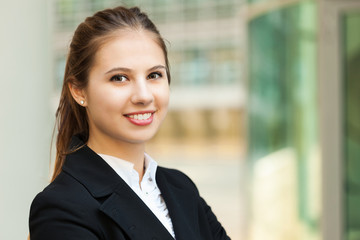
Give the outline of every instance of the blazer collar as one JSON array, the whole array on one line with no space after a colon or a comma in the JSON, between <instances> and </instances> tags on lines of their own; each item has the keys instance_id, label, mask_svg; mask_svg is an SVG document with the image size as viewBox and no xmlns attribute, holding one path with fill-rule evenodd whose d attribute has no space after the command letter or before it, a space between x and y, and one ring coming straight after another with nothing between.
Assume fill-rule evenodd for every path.
<instances>
[{"instance_id":1,"label":"blazer collar","mask_svg":"<svg viewBox=\"0 0 360 240\"><path fill-rule=\"evenodd\" d=\"M152 236L155 239L173 240L171 235L158 219L140 198L136 194L116 173L103 159L88 147L84 143L79 136L73 136L71 144L71 148L80 148L67 156L63 167L63 171L69 174L82 184L90 193L95 198L102 198L106 197L106 201L101 201L100 210L112 219L133 239L147 239Z\"/></svg>"},{"instance_id":2,"label":"blazer collar","mask_svg":"<svg viewBox=\"0 0 360 240\"><path fill-rule=\"evenodd\" d=\"M84 185L87 190L96 198L105 196L111 194L116 189L117 185L121 183L121 179L111 167L97 154L93 151L85 144L81 138L81 135L76 135L71 139L70 149L77 149L77 150L67 155L66 159L63 166L63 171L68 173Z\"/></svg>"},{"instance_id":3,"label":"blazer collar","mask_svg":"<svg viewBox=\"0 0 360 240\"><path fill-rule=\"evenodd\" d=\"M198 215L198 200L195 194L187 188L184 188L177 185L175 181L170 180L169 176L166 176L164 169L162 167L158 167L158 170L156 176L158 186L161 192L167 206L173 225L176 239L178 240L201 239L198 223L199 222ZM182 181L179 178L178 181Z\"/></svg>"}]
</instances>

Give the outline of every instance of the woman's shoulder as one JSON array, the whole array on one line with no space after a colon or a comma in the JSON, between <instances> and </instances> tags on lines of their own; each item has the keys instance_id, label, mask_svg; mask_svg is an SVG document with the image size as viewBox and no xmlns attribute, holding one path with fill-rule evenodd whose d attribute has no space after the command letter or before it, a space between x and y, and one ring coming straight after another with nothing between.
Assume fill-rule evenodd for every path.
<instances>
[{"instance_id":1,"label":"woman's shoulder","mask_svg":"<svg viewBox=\"0 0 360 240\"><path fill-rule=\"evenodd\" d=\"M191 181L190 177L188 176L183 172L177 169L170 168L159 166L158 165L157 172L158 172L165 175L167 177L177 178L186 179Z\"/></svg>"},{"instance_id":2,"label":"woman's shoulder","mask_svg":"<svg viewBox=\"0 0 360 240\"><path fill-rule=\"evenodd\" d=\"M31 239L64 239L65 234L67 237L71 236L77 239L94 239L94 233L100 236L100 228L97 220L99 216L98 210L99 206L99 202L94 199L84 186L83 186L75 179L65 173L60 173L59 176L42 191L38 193L32 202L30 209L29 224ZM75 232L79 235L70 235ZM87 236L82 238L77 236L83 236Z\"/></svg>"},{"instance_id":3,"label":"woman's shoulder","mask_svg":"<svg viewBox=\"0 0 360 240\"><path fill-rule=\"evenodd\" d=\"M87 191L85 187L75 179L67 174L63 172L58 175L56 179L47 186L39 193L37 194L32 203L32 208L39 206L43 206L45 205L52 206L68 204L75 205L83 206L92 199L91 194Z\"/></svg>"},{"instance_id":4,"label":"woman's shoulder","mask_svg":"<svg viewBox=\"0 0 360 240\"><path fill-rule=\"evenodd\" d=\"M165 178L166 182L167 182L181 188L187 188L192 190L198 194L198 190L195 184L192 180L188 175L181 171L176 169L163 167L159 166L157 170L159 176Z\"/></svg>"}]
</instances>

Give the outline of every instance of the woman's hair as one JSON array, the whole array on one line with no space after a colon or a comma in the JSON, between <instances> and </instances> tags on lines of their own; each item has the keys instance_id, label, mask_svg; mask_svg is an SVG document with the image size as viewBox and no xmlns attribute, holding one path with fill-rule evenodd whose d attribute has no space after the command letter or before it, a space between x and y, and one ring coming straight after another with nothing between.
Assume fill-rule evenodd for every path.
<instances>
[{"instance_id":1,"label":"woman's hair","mask_svg":"<svg viewBox=\"0 0 360 240\"><path fill-rule=\"evenodd\" d=\"M66 156L77 149L70 149L70 141L73 135L81 133L85 139L85 143L88 139L89 133L89 129L86 109L78 104L73 98L68 85L71 84L77 88L82 89L87 86L89 73L94 61L95 56L100 47L119 34L126 34L127 30L134 30L138 31L145 30L152 34L154 39L161 48L164 54L168 80L170 84L170 73L166 45L157 28L145 13L141 12L138 7L129 8L121 7L103 10L96 13L92 16L85 19L77 28L71 41L66 63L63 83L60 101L56 114L56 124L58 129L58 133L56 141L56 156L52 182L60 172Z\"/></svg>"}]
</instances>

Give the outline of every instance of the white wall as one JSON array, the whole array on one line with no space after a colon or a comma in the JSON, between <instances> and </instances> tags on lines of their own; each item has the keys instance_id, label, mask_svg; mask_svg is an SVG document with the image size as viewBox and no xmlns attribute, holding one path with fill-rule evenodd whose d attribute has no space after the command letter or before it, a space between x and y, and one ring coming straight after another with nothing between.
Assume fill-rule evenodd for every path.
<instances>
[{"instance_id":1,"label":"white wall","mask_svg":"<svg viewBox=\"0 0 360 240\"><path fill-rule=\"evenodd\" d=\"M0 141L0 239L26 239L28 232L28 217L30 204L36 193L40 191L48 181L50 141L54 119L50 106L50 99L53 83L51 71L50 40L49 22L47 18L49 1L43 0L0 0Z\"/></svg>"}]
</instances>

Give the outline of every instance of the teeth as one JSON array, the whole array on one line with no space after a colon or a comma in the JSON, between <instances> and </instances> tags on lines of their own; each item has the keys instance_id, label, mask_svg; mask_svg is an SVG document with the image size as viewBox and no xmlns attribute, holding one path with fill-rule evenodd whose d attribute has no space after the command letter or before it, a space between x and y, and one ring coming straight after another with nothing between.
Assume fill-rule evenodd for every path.
<instances>
[{"instance_id":1,"label":"teeth","mask_svg":"<svg viewBox=\"0 0 360 240\"><path fill-rule=\"evenodd\" d=\"M150 118L152 114L153 113L146 113L144 114L138 114L132 115L128 115L129 118L132 118L136 120L146 120Z\"/></svg>"}]
</instances>

